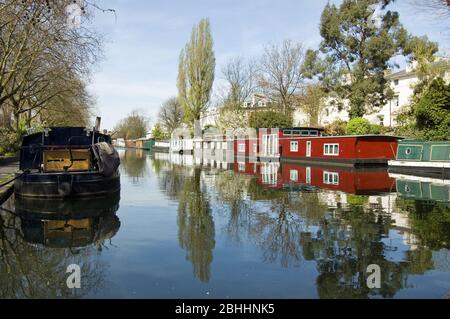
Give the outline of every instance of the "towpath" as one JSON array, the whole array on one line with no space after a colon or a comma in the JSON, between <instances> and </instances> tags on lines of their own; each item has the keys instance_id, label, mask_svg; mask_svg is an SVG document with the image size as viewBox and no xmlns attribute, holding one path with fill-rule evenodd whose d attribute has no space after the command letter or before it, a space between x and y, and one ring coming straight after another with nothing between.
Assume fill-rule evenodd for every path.
<instances>
[{"instance_id":1,"label":"towpath","mask_svg":"<svg viewBox=\"0 0 450 319\"><path fill-rule=\"evenodd\" d=\"M19 166L18 162L14 160L10 160L6 161L7 160L0 162L0 185L14 178L14 173L18 170ZM0 186L0 205L12 194L13 188L13 182L2 187Z\"/></svg>"}]
</instances>

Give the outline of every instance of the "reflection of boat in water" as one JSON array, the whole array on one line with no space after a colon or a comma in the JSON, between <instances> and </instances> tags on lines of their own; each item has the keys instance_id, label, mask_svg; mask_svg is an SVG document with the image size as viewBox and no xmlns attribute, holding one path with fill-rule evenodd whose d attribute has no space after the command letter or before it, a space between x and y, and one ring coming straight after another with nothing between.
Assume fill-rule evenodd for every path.
<instances>
[{"instance_id":1,"label":"reflection of boat in water","mask_svg":"<svg viewBox=\"0 0 450 319\"><path fill-rule=\"evenodd\" d=\"M118 170L119 156L112 146L110 136L100 133L95 130L89 130L84 128L64 127L47 129L42 132L28 135L23 138L20 154L20 172L15 183L15 195L23 197L30 197L55 198L106 195L120 190L120 175Z\"/></svg>"},{"instance_id":2,"label":"reflection of boat in water","mask_svg":"<svg viewBox=\"0 0 450 319\"><path fill-rule=\"evenodd\" d=\"M446 180L431 178L389 173L390 176L396 179L396 188L399 195L404 198L417 200L441 202L450 204L450 180Z\"/></svg>"},{"instance_id":3,"label":"reflection of boat in water","mask_svg":"<svg viewBox=\"0 0 450 319\"><path fill-rule=\"evenodd\" d=\"M234 167L235 172L256 176L258 184L265 188L284 190L289 190L312 191L316 189L322 189L340 191L347 193L361 195L366 195L395 192L395 179L390 177L386 168L354 168L322 166L304 166L297 164L273 162L235 162Z\"/></svg>"},{"instance_id":4,"label":"reflection of boat in water","mask_svg":"<svg viewBox=\"0 0 450 319\"><path fill-rule=\"evenodd\" d=\"M109 239L115 236L120 226L119 218L116 215L119 205L120 198L119 193L105 197L98 198L87 200L55 200L51 201L40 199L33 199L16 197L15 206L15 211L21 220L21 227L26 241L31 243L38 244L53 248L79 247L83 247Z\"/></svg>"}]
</instances>

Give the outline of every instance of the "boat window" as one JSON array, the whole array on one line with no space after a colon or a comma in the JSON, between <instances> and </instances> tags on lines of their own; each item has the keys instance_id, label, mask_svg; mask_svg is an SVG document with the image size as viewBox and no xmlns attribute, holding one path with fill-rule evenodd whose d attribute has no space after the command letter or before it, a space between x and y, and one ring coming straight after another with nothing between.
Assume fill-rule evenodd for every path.
<instances>
[{"instance_id":1,"label":"boat window","mask_svg":"<svg viewBox=\"0 0 450 319\"><path fill-rule=\"evenodd\" d=\"M406 148L405 153L406 155L410 155L412 152L411 148Z\"/></svg>"},{"instance_id":2,"label":"boat window","mask_svg":"<svg viewBox=\"0 0 450 319\"><path fill-rule=\"evenodd\" d=\"M301 135L304 136L308 136L309 135L309 131L303 130L302 132L301 130Z\"/></svg>"},{"instance_id":3,"label":"boat window","mask_svg":"<svg viewBox=\"0 0 450 319\"><path fill-rule=\"evenodd\" d=\"M283 133L285 135L292 135L292 131L290 130L284 130Z\"/></svg>"},{"instance_id":4,"label":"boat window","mask_svg":"<svg viewBox=\"0 0 450 319\"><path fill-rule=\"evenodd\" d=\"M324 155L331 156L338 156L339 154L339 144L324 144Z\"/></svg>"},{"instance_id":5,"label":"boat window","mask_svg":"<svg viewBox=\"0 0 450 319\"><path fill-rule=\"evenodd\" d=\"M290 151L293 152L298 152L298 143L299 142L293 141L291 142L290 143Z\"/></svg>"},{"instance_id":6,"label":"boat window","mask_svg":"<svg viewBox=\"0 0 450 319\"><path fill-rule=\"evenodd\" d=\"M298 130L293 130L292 133L292 135L295 135L293 136L298 135L296 136L300 135L300 131Z\"/></svg>"},{"instance_id":7,"label":"boat window","mask_svg":"<svg viewBox=\"0 0 450 319\"><path fill-rule=\"evenodd\" d=\"M313 136L318 136L318 131L310 131L310 135Z\"/></svg>"}]
</instances>

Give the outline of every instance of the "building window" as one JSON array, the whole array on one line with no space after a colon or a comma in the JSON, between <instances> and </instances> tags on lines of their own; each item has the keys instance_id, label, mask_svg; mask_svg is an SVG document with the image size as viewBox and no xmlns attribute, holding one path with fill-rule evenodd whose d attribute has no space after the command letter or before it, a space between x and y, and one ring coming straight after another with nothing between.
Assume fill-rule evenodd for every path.
<instances>
[{"instance_id":1,"label":"building window","mask_svg":"<svg viewBox=\"0 0 450 319\"><path fill-rule=\"evenodd\" d=\"M339 185L339 173L334 172L330 172L324 171L323 176L323 183L329 185Z\"/></svg>"},{"instance_id":2,"label":"building window","mask_svg":"<svg viewBox=\"0 0 450 319\"><path fill-rule=\"evenodd\" d=\"M257 143L253 144L253 154L256 154L257 152L257 144L255 144Z\"/></svg>"},{"instance_id":3,"label":"building window","mask_svg":"<svg viewBox=\"0 0 450 319\"><path fill-rule=\"evenodd\" d=\"M385 116L382 115L378 116L379 120L379 124L380 126L384 126L384 117Z\"/></svg>"},{"instance_id":4,"label":"building window","mask_svg":"<svg viewBox=\"0 0 450 319\"><path fill-rule=\"evenodd\" d=\"M394 79L394 84L396 87L399 83L399 80L397 79L395 81Z\"/></svg>"},{"instance_id":5,"label":"building window","mask_svg":"<svg viewBox=\"0 0 450 319\"><path fill-rule=\"evenodd\" d=\"M245 143L239 143L238 146L238 152L245 152Z\"/></svg>"},{"instance_id":6,"label":"building window","mask_svg":"<svg viewBox=\"0 0 450 319\"><path fill-rule=\"evenodd\" d=\"M298 171L296 170L290 170L290 180L296 182L298 181Z\"/></svg>"},{"instance_id":7,"label":"building window","mask_svg":"<svg viewBox=\"0 0 450 319\"><path fill-rule=\"evenodd\" d=\"M324 155L331 156L338 156L339 154L339 144L324 144Z\"/></svg>"},{"instance_id":8,"label":"building window","mask_svg":"<svg viewBox=\"0 0 450 319\"><path fill-rule=\"evenodd\" d=\"M243 162L239 162L238 164L238 168L240 172L245 172L245 163Z\"/></svg>"},{"instance_id":9,"label":"building window","mask_svg":"<svg viewBox=\"0 0 450 319\"><path fill-rule=\"evenodd\" d=\"M298 142L294 141L291 141L290 144L290 151L293 152L298 152Z\"/></svg>"}]
</instances>

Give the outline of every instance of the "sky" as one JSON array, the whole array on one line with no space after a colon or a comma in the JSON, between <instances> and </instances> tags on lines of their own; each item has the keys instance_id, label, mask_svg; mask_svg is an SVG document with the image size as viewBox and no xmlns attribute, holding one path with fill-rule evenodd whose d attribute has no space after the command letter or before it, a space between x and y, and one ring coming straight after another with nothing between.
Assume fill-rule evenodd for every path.
<instances>
[{"instance_id":1,"label":"sky","mask_svg":"<svg viewBox=\"0 0 450 319\"><path fill-rule=\"evenodd\" d=\"M94 70L89 89L96 100L96 114L102 117L102 128L112 129L118 121L135 109L143 110L152 122L156 120L158 111L163 101L177 94L176 82L179 53L189 39L193 26L206 16L210 19L216 59L216 88L223 80L220 70L227 60L233 57L258 58L261 54L265 45L289 39L302 42L305 47L317 49L320 43L319 24L321 13L327 2L339 4L340 0L170 0L99 0L95 3L104 8L113 8L117 14L117 18L111 13L96 12L93 27L105 37L104 58ZM448 51L450 47L449 22L435 17L432 12L420 10L410 4L417 0L398 0L389 9L399 11L401 21L408 31L415 35L427 35L431 40L439 42L440 46Z\"/></svg>"}]
</instances>

